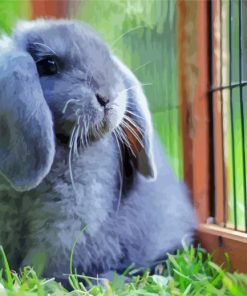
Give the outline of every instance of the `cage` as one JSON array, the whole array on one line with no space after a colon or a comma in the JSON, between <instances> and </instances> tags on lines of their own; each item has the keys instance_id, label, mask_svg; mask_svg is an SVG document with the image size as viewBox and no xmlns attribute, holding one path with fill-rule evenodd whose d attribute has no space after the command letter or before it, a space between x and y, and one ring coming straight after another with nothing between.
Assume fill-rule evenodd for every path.
<instances>
[{"instance_id":1,"label":"cage","mask_svg":"<svg viewBox=\"0 0 247 296\"><path fill-rule=\"evenodd\" d=\"M246 141L246 83L245 79L246 41L245 19L246 11L246 1L222 1L193 3L179 1L178 7L180 15L180 22L178 28L180 39L180 43L195 42L197 46L196 53L189 46L184 50L179 47L180 57L180 69L184 68L180 77L182 87L181 97L184 102L183 114L184 142L184 155L189 153L188 158L184 157L186 170L185 177L192 188L194 204L197 209L201 223L198 231L200 240L207 249L215 253L215 260L223 263L225 251L230 254L233 269L237 269L246 272L246 259L244 255L247 246L246 225L246 154L247 150ZM191 86L189 79L193 74L197 78L197 85ZM194 128L194 134L188 138L190 128ZM188 27L193 23L193 28L188 32Z\"/></svg>"}]
</instances>

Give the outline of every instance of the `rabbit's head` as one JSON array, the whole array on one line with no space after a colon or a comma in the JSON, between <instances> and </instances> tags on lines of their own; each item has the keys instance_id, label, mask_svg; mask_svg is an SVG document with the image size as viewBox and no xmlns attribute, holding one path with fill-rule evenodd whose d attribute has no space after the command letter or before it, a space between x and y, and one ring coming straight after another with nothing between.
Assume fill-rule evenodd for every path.
<instances>
[{"instance_id":1,"label":"rabbit's head","mask_svg":"<svg viewBox=\"0 0 247 296\"><path fill-rule=\"evenodd\" d=\"M0 117L0 171L9 181L16 190L28 190L37 186L48 173L52 165L55 151L55 137L59 145L67 145L70 140L85 149L91 143L110 133L114 134L129 155L131 165L144 175L154 177L154 168L151 143L152 129L150 116L145 98L138 82L130 71L115 57L97 34L87 25L73 21L38 20L30 22L19 22L14 32L12 38L4 45L0 43L0 102L1 106Z\"/></svg>"}]
</instances>

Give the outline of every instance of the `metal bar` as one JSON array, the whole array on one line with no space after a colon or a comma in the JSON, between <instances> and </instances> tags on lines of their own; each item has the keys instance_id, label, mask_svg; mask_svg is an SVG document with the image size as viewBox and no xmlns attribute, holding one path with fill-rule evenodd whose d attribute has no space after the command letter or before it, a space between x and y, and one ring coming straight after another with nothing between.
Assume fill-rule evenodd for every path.
<instances>
[{"instance_id":1,"label":"metal bar","mask_svg":"<svg viewBox=\"0 0 247 296\"><path fill-rule=\"evenodd\" d=\"M234 201L233 205L234 209L234 228L237 229L237 214L236 193L236 178L235 174L236 170L235 164L236 166L235 159L235 140L234 123L233 104L232 87L230 87L230 106L231 126L231 130L232 134L231 141L232 158L233 178L233 195ZM232 29L233 17L232 13L233 7L233 0L230 0L229 7L229 57L230 63L229 68L229 80L231 86L232 84Z\"/></svg>"},{"instance_id":2,"label":"metal bar","mask_svg":"<svg viewBox=\"0 0 247 296\"><path fill-rule=\"evenodd\" d=\"M246 175L246 168L245 141L245 126L244 109L243 88L244 87L240 86L240 99L241 119L241 125L242 145L242 149L243 177L244 196L245 214L245 231L247 231L247 188L246 180L247 182ZM242 29L242 0L240 0L239 3L239 57L240 55L239 62L239 77L241 83L242 81L242 74L243 54L243 50Z\"/></svg>"},{"instance_id":3,"label":"metal bar","mask_svg":"<svg viewBox=\"0 0 247 296\"><path fill-rule=\"evenodd\" d=\"M214 96L213 92L208 92L208 103L209 125L209 173L210 171L209 178L210 185L209 188L209 213L211 217L215 217L216 207L215 209L216 190L215 185L216 187L216 172L215 174L216 167L215 163L216 159L215 152L215 144L214 121ZM209 76L209 87L212 88L214 84L214 78L215 80L214 73L215 69L214 68L215 65L214 60L214 9L215 3L212 1L208 1L208 19L209 23L208 40L208 51L209 63L208 67L209 71L208 70Z\"/></svg>"},{"instance_id":4,"label":"metal bar","mask_svg":"<svg viewBox=\"0 0 247 296\"><path fill-rule=\"evenodd\" d=\"M209 91L210 92L220 91L226 89L228 89L233 88L231 89L238 87L243 87L247 85L247 81L242 81L238 83L232 83L228 85L216 87L212 87Z\"/></svg>"},{"instance_id":5,"label":"metal bar","mask_svg":"<svg viewBox=\"0 0 247 296\"><path fill-rule=\"evenodd\" d=\"M222 191L223 195L221 204L219 205L223 207L223 218L224 228L226 225L226 212L227 208L226 203L226 180L225 161L225 156L224 137L224 126L223 119L224 121L223 114L224 116L223 103L223 91L221 88L220 93L221 115L220 113L221 121L221 132L222 152L222 170L223 186ZM219 19L220 25L220 86L222 86L223 82L223 49L222 40L223 36L222 24L223 20L222 11L222 0L220 0L220 15Z\"/></svg>"}]
</instances>

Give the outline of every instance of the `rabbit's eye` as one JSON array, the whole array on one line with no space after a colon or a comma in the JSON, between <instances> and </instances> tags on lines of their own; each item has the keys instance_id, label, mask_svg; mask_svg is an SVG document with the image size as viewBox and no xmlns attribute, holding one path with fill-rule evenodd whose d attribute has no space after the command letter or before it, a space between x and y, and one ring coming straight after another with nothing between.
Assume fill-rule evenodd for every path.
<instances>
[{"instance_id":1,"label":"rabbit's eye","mask_svg":"<svg viewBox=\"0 0 247 296\"><path fill-rule=\"evenodd\" d=\"M58 73L58 68L56 60L52 57L48 57L36 62L37 69L39 74L39 76L44 76L53 75L57 73Z\"/></svg>"}]
</instances>

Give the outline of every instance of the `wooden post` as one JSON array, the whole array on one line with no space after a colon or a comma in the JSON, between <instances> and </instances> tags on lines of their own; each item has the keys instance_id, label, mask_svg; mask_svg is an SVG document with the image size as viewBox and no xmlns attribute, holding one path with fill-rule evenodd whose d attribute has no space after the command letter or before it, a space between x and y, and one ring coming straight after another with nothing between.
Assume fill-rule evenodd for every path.
<instances>
[{"instance_id":1,"label":"wooden post","mask_svg":"<svg viewBox=\"0 0 247 296\"><path fill-rule=\"evenodd\" d=\"M32 19L41 18L39 17L58 18L64 18L68 16L68 12L69 4L68 0L31 0L32 14Z\"/></svg>"},{"instance_id":2,"label":"wooden post","mask_svg":"<svg viewBox=\"0 0 247 296\"><path fill-rule=\"evenodd\" d=\"M193 202L198 214L200 221L205 223L209 215L209 124L208 101L209 80L208 69L208 29L207 6L207 1L188 1L178 0L178 21L177 26L178 34L177 45L178 51L178 68L180 87L180 94L182 114L183 145L184 163L184 172L185 180L191 191Z\"/></svg>"}]
</instances>

